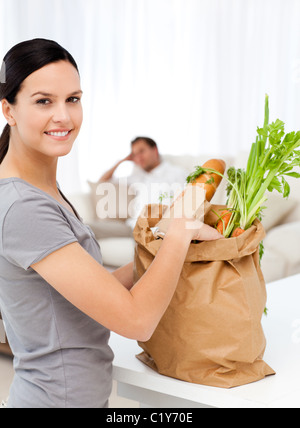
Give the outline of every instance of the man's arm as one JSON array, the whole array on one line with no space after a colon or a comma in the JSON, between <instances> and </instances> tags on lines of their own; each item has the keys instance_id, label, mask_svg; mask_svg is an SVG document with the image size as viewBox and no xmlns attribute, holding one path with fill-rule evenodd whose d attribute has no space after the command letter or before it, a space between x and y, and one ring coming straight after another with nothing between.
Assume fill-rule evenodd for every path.
<instances>
[{"instance_id":1,"label":"man's arm","mask_svg":"<svg viewBox=\"0 0 300 428\"><path fill-rule=\"evenodd\" d=\"M133 158L132 153L125 158L121 160L109 170L99 179L98 183L101 183L110 181L112 179L113 175L118 167L124 162L127 161L133 161Z\"/></svg>"}]
</instances>

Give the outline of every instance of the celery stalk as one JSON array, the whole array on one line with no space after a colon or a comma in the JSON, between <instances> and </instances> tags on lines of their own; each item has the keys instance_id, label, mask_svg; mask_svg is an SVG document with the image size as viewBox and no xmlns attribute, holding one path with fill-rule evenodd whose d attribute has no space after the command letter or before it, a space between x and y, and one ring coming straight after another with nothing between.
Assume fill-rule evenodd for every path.
<instances>
[{"instance_id":1,"label":"celery stalk","mask_svg":"<svg viewBox=\"0 0 300 428\"><path fill-rule=\"evenodd\" d=\"M229 238L236 227L240 227L246 230L251 226L256 218L260 218L264 205L267 200L267 191L271 192L276 191L282 194L285 199L290 195L290 187L285 177L300 178L300 172L296 172L300 165L300 143L300 131L296 132L291 132L285 135L284 127L284 123L278 119L269 125L269 98L266 94L265 101L265 114L263 127L257 129L257 135L255 143L252 144L248 160L246 169L238 169L231 167L227 172L228 178L226 178L228 183L227 192L228 197L227 204L228 208L233 213L229 223L224 233L225 237ZM196 171L188 177L187 181L191 182L204 172L217 174L223 177L218 171L197 167Z\"/></svg>"},{"instance_id":2,"label":"celery stalk","mask_svg":"<svg viewBox=\"0 0 300 428\"><path fill-rule=\"evenodd\" d=\"M269 98L266 94L265 103L265 116L263 128L258 128L257 133L256 142L252 144L247 165L246 171L244 171L244 179L239 184L238 192L240 196L232 206L231 192L236 192L236 188L228 193L228 206L233 209L235 213L235 223L245 230L251 226L256 217L260 216L263 206L267 199L267 191L271 192L275 190L283 194L284 197L288 197L290 192L285 176L300 178L300 173L296 172L295 168L300 167L300 158L299 153L296 149L300 147L300 132L293 132L285 135L283 122L279 120L269 125ZM225 236L227 237L231 235L231 230L225 230Z\"/></svg>"}]
</instances>

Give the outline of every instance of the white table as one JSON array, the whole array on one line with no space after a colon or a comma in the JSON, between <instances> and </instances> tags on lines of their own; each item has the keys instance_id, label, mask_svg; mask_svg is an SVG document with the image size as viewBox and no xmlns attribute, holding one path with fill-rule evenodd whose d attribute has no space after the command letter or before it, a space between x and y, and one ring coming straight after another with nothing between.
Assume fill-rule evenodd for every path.
<instances>
[{"instance_id":1,"label":"white table","mask_svg":"<svg viewBox=\"0 0 300 428\"><path fill-rule=\"evenodd\" d=\"M152 370L136 359L135 355L142 351L135 341L129 340L113 334L110 342L115 354L114 367L114 377L118 385L118 395L140 402L142 407L161 408L202 408L206 407L229 408L300 408L300 274L267 285L268 297L268 316L263 318L263 326L267 341L267 348L264 359L277 373L275 376L268 377L258 382L236 388L230 390L193 384L163 376Z\"/></svg>"}]
</instances>

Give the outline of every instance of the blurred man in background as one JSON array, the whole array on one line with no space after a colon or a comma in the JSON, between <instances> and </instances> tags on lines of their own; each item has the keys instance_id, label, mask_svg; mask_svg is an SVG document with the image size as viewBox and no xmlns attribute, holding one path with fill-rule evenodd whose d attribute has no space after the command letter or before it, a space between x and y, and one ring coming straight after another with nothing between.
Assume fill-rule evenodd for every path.
<instances>
[{"instance_id":1,"label":"blurred man in background","mask_svg":"<svg viewBox=\"0 0 300 428\"><path fill-rule=\"evenodd\" d=\"M134 213L130 214L132 218L128 219L127 224L134 228L136 220L142 209L146 204L162 202L162 198L173 198L175 193L180 191L184 186L189 173L180 167L169 163L161 158L156 142L152 139L147 137L137 137L131 143L131 151L130 155L120 161L109 170L100 178L99 183L114 181L114 174L118 167L125 161L132 161L135 165L134 171L127 179L132 191L135 191L136 197ZM142 187L141 184L146 185Z\"/></svg>"},{"instance_id":2,"label":"blurred man in background","mask_svg":"<svg viewBox=\"0 0 300 428\"><path fill-rule=\"evenodd\" d=\"M150 138L146 137L138 137L131 142L131 154L121 160L109 170L100 178L99 183L110 181L113 177L116 170L124 161L132 161L137 167L132 175L128 177L129 183L140 182L150 182L154 180L158 180L158 182L167 182L171 184L175 182L185 182L188 172L179 167L172 165L169 162L162 160L156 142Z\"/></svg>"}]
</instances>

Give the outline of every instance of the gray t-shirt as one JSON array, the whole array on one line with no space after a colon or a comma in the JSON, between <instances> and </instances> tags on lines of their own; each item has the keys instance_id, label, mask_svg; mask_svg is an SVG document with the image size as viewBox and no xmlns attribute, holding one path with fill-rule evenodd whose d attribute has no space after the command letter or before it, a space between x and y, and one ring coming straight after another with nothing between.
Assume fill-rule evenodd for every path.
<instances>
[{"instance_id":1,"label":"gray t-shirt","mask_svg":"<svg viewBox=\"0 0 300 428\"><path fill-rule=\"evenodd\" d=\"M111 392L113 354L108 344L110 332L72 305L30 267L56 250L77 241L93 258L102 263L100 248L91 229L48 194L19 178L0 179L0 307L8 339L14 355L15 376L10 392L8 407L15 408L88 408L107 407L107 401Z\"/></svg>"}]
</instances>

